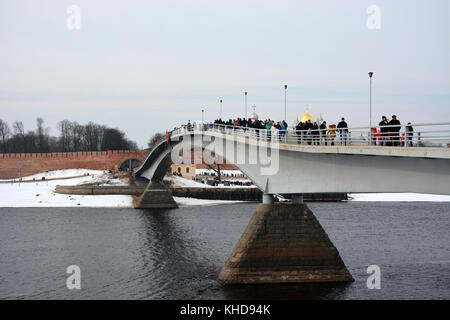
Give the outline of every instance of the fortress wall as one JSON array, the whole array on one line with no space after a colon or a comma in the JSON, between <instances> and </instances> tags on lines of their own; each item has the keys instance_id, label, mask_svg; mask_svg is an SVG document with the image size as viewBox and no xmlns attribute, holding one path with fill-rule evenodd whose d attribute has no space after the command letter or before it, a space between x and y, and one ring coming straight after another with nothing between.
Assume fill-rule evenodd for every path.
<instances>
[{"instance_id":1,"label":"fortress wall","mask_svg":"<svg viewBox=\"0 0 450 320\"><path fill-rule=\"evenodd\" d=\"M129 159L136 159L143 162L148 154L147 150L130 151L128 150L119 150L115 151L103 151L81 152L51 153L16 153L0 154L0 179L11 179L19 177L19 169L22 177L52 170L75 169L79 168L97 170L114 170L116 165L118 167L125 161Z\"/></svg>"}]
</instances>

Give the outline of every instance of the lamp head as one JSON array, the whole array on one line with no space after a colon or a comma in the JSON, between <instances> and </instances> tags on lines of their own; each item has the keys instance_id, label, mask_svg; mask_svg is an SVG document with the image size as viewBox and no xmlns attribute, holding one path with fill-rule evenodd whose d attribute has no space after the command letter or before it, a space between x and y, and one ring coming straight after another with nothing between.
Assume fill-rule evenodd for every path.
<instances>
[{"instance_id":1,"label":"lamp head","mask_svg":"<svg viewBox=\"0 0 450 320\"><path fill-rule=\"evenodd\" d=\"M369 77L372 78L373 74L373 72L369 72Z\"/></svg>"}]
</instances>

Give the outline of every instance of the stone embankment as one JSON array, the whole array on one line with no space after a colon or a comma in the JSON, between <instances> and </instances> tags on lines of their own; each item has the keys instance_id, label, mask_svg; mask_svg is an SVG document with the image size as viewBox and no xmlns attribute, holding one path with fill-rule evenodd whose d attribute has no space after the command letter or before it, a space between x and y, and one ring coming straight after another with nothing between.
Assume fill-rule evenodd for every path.
<instances>
[{"instance_id":1,"label":"stone embankment","mask_svg":"<svg viewBox=\"0 0 450 320\"><path fill-rule=\"evenodd\" d=\"M253 201L262 201L262 192L257 188L228 188L224 187L212 188L197 188L175 187L169 189L173 196L180 197L187 197L212 200L230 200ZM138 196L142 195L145 190L145 187L135 186L64 186L58 185L55 190L56 193L86 195L127 195ZM347 200L347 194L304 194L304 201L338 201Z\"/></svg>"}]
</instances>

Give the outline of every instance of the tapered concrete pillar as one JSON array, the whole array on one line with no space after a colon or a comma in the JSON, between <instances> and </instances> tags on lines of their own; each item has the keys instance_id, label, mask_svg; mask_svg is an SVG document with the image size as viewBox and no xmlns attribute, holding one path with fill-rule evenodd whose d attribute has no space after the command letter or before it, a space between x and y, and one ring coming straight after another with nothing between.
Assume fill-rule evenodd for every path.
<instances>
[{"instance_id":1,"label":"tapered concrete pillar","mask_svg":"<svg viewBox=\"0 0 450 320\"><path fill-rule=\"evenodd\" d=\"M274 203L274 199L272 194L268 194L264 193L263 196L262 200L263 204L272 204Z\"/></svg>"},{"instance_id":2,"label":"tapered concrete pillar","mask_svg":"<svg viewBox=\"0 0 450 320\"><path fill-rule=\"evenodd\" d=\"M163 183L157 182L149 182L148 186L147 186L142 195L133 199L133 204L134 208L142 209L146 208L153 209L178 208L178 206L174 200L171 192L165 187Z\"/></svg>"},{"instance_id":3,"label":"tapered concrete pillar","mask_svg":"<svg viewBox=\"0 0 450 320\"><path fill-rule=\"evenodd\" d=\"M225 265L219 275L219 281L223 284L291 283L322 282L343 282L354 281L340 257L339 253L310 209L304 204L260 204L257 208L248 225Z\"/></svg>"}]
</instances>

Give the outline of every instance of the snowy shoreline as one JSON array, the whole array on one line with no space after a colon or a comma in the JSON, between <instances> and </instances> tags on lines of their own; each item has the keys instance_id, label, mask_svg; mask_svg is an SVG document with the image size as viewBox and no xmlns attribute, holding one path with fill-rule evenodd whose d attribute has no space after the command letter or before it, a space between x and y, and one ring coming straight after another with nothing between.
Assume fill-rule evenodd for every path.
<instances>
[{"instance_id":1,"label":"snowy shoreline","mask_svg":"<svg viewBox=\"0 0 450 320\"><path fill-rule=\"evenodd\" d=\"M119 178L111 178L112 175L99 170L73 169L67 169L42 173L27 177L23 177L22 180L28 180L19 183L17 179L0 180L0 207L17 207L21 208L30 207L91 207L114 208L133 208L132 202L133 197L129 195L71 195L55 193L54 190L57 185L63 185L70 186L87 184L106 185L128 185L127 182ZM214 200L208 200L191 198L173 197L180 207L191 206L203 206L238 203L244 201ZM178 177L167 177L173 186L182 187L212 187L194 181L185 179ZM45 180L41 179L45 176Z\"/></svg>"},{"instance_id":2,"label":"snowy shoreline","mask_svg":"<svg viewBox=\"0 0 450 320\"><path fill-rule=\"evenodd\" d=\"M0 180L0 207L93 207L116 208L132 208L132 196L126 195L73 195L59 194L54 192L56 185L76 185L87 184L110 185L127 185L127 181L102 171L79 169L64 170L52 171L22 178L25 180L31 180L36 179L36 181L18 183L17 179L13 180ZM349 194L349 201L363 202L450 202L450 196L406 193L404 194L391 194L379 193L377 194ZM204 206L225 204L242 203L246 201L213 200L173 197L180 207L189 206ZM212 187L190 180L185 179L178 177L168 177L167 180L169 180L173 186L184 187ZM63 179L65 180L47 180L49 179ZM46 180L41 180L44 176Z\"/></svg>"},{"instance_id":3,"label":"snowy shoreline","mask_svg":"<svg viewBox=\"0 0 450 320\"><path fill-rule=\"evenodd\" d=\"M348 194L349 201L358 202L450 202L450 196L442 195L427 194L407 193L374 193L372 194Z\"/></svg>"}]
</instances>

